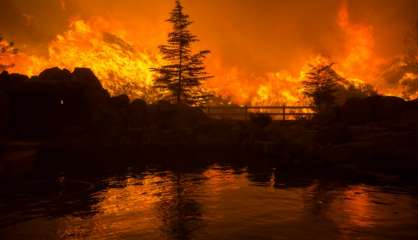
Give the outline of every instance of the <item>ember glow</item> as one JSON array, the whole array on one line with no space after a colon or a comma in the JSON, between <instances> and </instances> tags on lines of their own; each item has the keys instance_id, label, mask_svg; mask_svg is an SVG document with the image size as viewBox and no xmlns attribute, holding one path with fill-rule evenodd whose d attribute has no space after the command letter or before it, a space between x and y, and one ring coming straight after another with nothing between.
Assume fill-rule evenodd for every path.
<instances>
[{"instance_id":1,"label":"ember glow","mask_svg":"<svg viewBox=\"0 0 418 240\"><path fill-rule=\"evenodd\" d=\"M219 47L223 42L213 35L223 34L219 32L211 32L211 36L207 41L200 24L197 28L201 46L213 50L208 63L208 70L215 77L207 82L205 87L227 102L235 104L264 105L286 104L291 105L303 105L308 102L303 96L301 86L310 65L334 62L337 73L356 86L372 84L380 93L399 96L404 96L405 89L417 80L417 72L407 71L401 76L397 84L388 84L381 77L384 68L393 60L389 57L382 57L377 48L374 26L366 21L352 20L349 1L339 1L333 15L333 24L336 28L335 45L327 45L320 51L313 48L298 54L297 60L291 59L291 66L288 70L280 65L261 71L257 66L253 68L231 61L232 57L224 55L229 53ZM142 98L150 102L158 101L159 92L153 88L154 76L150 69L164 63L157 47L165 41L164 36L169 31L163 18L151 19L155 24L151 30L149 24L138 23L135 28L114 17L100 16L96 12L94 16L70 16L66 28L47 42L47 53L43 54L26 51L32 47L25 45L18 54L3 56L0 59L2 65L15 64L7 70L35 76L46 68L57 66L71 70L77 67L88 67L92 69L112 95L126 94L133 98ZM61 10L68 15L71 1L60 0L59 5ZM190 14L195 22L204 21L207 26L208 20L199 15L193 16L193 10ZM27 24L34 24L37 18L25 12L25 19L32 19ZM189 7L197 10L197 5L185 0L186 13ZM409 89L410 97L417 96L417 91ZM242 51L257 49L258 46L248 46ZM274 62L275 54L271 54L269 62ZM136 32L146 32L146 37L141 36ZM172 5L159 3L169 8ZM276 49L285 48L277 44ZM141 3L142 9L147 6ZM404 53L400 52L397 57Z\"/></svg>"}]
</instances>

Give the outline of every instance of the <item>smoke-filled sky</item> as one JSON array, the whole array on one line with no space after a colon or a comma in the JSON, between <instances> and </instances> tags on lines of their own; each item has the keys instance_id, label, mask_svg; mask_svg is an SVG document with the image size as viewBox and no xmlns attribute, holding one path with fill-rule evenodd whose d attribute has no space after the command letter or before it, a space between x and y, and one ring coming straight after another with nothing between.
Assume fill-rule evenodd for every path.
<instances>
[{"instance_id":1,"label":"smoke-filled sky","mask_svg":"<svg viewBox=\"0 0 418 240\"><path fill-rule=\"evenodd\" d=\"M227 66L237 66L253 72L266 72L286 69L291 70L309 53L313 52L331 56L340 50L343 37L336 21L342 0L235 0L183 0L183 5L194 22L193 29L201 40L200 46L209 49ZM21 46L42 46L50 41L58 34L66 30L70 19L98 16L119 20L123 24L140 39L152 38L165 42L164 22L175 0L87 0L0 0L0 33ZM375 41L375 51L381 56L385 57L398 54L403 48L403 40L407 31L418 17L418 0L347 0L351 21L369 25L373 30Z\"/></svg>"}]
</instances>

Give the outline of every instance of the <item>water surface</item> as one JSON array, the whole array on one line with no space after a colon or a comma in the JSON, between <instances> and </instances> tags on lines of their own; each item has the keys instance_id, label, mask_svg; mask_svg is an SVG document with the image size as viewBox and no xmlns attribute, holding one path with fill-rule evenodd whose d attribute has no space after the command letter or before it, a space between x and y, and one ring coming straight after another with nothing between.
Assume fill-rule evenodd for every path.
<instances>
[{"instance_id":1,"label":"water surface","mask_svg":"<svg viewBox=\"0 0 418 240\"><path fill-rule=\"evenodd\" d=\"M4 186L0 197L0 239L218 239L401 239L418 239L418 202L417 189L413 187L375 186L360 183L350 184L333 181L282 177L279 171L272 169L257 171L241 168L220 167L216 165L209 168L187 172L165 171L137 171L130 170L125 174L116 174L107 177L83 179L61 177L55 181L25 180L15 186Z\"/></svg>"}]
</instances>

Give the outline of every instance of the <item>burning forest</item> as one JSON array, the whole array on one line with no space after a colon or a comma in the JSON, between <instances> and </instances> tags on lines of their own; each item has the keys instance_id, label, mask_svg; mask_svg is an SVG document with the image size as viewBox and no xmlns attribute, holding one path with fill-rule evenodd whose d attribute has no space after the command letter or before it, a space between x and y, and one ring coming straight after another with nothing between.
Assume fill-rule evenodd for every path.
<instances>
[{"instance_id":1,"label":"burning forest","mask_svg":"<svg viewBox=\"0 0 418 240\"><path fill-rule=\"evenodd\" d=\"M225 63L218 49L214 49L208 60L207 67L214 77L205 83L203 88L216 96L217 104L258 105L264 106L285 104L290 105L306 105L309 101L304 97L302 83L311 67L334 63L335 70L345 80L343 84L345 88L372 89L381 94L413 99L417 97L417 57L417 39L418 31L412 20L404 33L404 41L396 44L404 46L395 57L386 57L379 53L375 36L375 27L364 20L353 20L350 11L350 2L341 1L334 15L335 43L329 44L331 48L316 52L311 50L294 63L291 70L280 69L261 72ZM0 56L0 61L3 70L26 74L30 76L37 75L45 69L57 66L71 71L77 67L86 67L92 69L107 90L114 96L125 94L132 99L143 99L150 103L160 100L162 95L155 87L155 73L151 69L164 65L164 60L157 46L164 42L160 33L139 38L137 32L148 32L148 28L129 28L120 20L99 15L86 17L70 17L66 29L45 43L45 49L40 49L44 54L29 53L34 51L30 44L20 44L16 40L15 47L20 51L4 51ZM167 35L169 28L161 20L157 28ZM7 44L6 39L2 39L2 44ZM199 45L205 45L204 40Z\"/></svg>"}]
</instances>

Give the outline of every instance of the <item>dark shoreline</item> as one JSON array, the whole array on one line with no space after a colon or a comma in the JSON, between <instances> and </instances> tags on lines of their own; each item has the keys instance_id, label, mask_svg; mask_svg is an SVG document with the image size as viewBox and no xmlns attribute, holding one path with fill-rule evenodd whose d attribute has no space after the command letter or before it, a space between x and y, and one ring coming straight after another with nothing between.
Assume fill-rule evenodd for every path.
<instances>
[{"instance_id":1,"label":"dark shoreline","mask_svg":"<svg viewBox=\"0 0 418 240\"><path fill-rule=\"evenodd\" d=\"M380 178L418 180L418 100L408 101L395 97L379 96L349 99L344 105L319 112L312 120L282 121L273 121L267 116L260 114L251 116L249 121L223 120L209 118L201 109L181 104L174 105L164 100L150 105L141 100L130 101L127 96L111 97L89 69L76 69L73 73L53 67L30 79L26 76L4 72L0 76L0 103L2 114L0 120L0 178L29 175L33 170L53 174L57 172L95 172L105 168L127 168L133 166L144 166L157 165L173 168L191 168L218 162L229 162L233 164L259 166L268 165L275 168L318 175L331 175L349 178L355 175Z\"/></svg>"}]
</instances>

